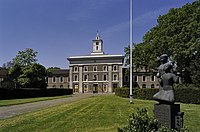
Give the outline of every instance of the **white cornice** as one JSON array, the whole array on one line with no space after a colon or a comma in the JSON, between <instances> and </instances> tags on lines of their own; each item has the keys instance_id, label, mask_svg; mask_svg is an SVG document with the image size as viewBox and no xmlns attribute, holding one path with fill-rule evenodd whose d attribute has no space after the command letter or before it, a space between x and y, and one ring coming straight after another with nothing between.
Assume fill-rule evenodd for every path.
<instances>
[{"instance_id":1,"label":"white cornice","mask_svg":"<svg viewBox=\"0 0 200 132\"><path fill-rule=\"evenodd\" d=\"M77 59L90 58L103 58L116 57L124 57L124 55L109 55L105 54L99 55L100 54L96 55L92 55L80 56L72 56L67 59Z\"/></svg>"}]
</instances>

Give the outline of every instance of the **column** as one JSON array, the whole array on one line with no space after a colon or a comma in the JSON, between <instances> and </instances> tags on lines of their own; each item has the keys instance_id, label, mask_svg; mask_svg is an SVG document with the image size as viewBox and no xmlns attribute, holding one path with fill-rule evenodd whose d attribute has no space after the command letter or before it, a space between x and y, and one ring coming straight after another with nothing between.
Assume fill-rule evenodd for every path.
<instances>
[{"instance_id":1,"label":"column","mask_svg":"<svg viewBox=\"0 0 200 132\"><path fill-rule=\"evenodd\" d=\"M112 65L109 65L108 68L108 82L109 80L108 85L108 92L111 93L112 91Z\"/></svg>"},{"instance_id":2,"label":"column","mask_svg":"<svg viewBox=\"0 0 200 132\"><path fill-rule=\"evenodd\" d=\"M73 68L74 67L70 66L69 75L70 79L69 86L70 89L73 89L73 76L72 71L73 73Z\"/></svg>"},{"instance_id":3,"label":"column","mask_svg":"<svg viewBox=\"0 0 200 132\"><path fill-rule=\"evenodd\" d=\"M82 74L83 70L82 72L83 67L81 66L79 66L79 81L78 79L79 83L79 93L83 93L82 82L83 78L82 80L83 75Z\"/></svg>"}]
</instances>

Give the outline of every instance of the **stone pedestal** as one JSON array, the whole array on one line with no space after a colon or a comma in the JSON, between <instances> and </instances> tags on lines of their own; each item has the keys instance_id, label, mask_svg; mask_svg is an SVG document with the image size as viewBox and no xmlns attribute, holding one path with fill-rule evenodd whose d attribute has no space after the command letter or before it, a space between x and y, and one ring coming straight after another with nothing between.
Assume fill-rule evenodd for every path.
<instances>
[{"instance_id":1,"label":"stone pedestal","mask_svg":"<svg viewBox=\"0 0 200 132\"><path fill-rule=\"evenodd\" d=\"M173 129L178 128L175 126L178 126L174 123L176 123L175 119L178 115L179 112L180 114L180 104L154 104L154 113L155 117L158 121L159 125L162 126L160 125L167 127L171 129Z\"/></svg>"}]
</instances>

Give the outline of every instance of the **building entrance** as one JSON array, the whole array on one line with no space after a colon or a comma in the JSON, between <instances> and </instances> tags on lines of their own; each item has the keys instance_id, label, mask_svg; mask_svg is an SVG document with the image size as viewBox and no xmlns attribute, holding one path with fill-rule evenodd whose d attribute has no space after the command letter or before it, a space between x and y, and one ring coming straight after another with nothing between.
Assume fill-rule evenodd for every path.
<instances>
[{"instance_id":1,"label":"building entrance","mask_svg":"<svg viewBox=\"0 0 200 132\"><path fill-rule=\"evenodd\" d=\"M98 84L93 84L93 93L98 93Z\"/></svg>"}]
</instances>

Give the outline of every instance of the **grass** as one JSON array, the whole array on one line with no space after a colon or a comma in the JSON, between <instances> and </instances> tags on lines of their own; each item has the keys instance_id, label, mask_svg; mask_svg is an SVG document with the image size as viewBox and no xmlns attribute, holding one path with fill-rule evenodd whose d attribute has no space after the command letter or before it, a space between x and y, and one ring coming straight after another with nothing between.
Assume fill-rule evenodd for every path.
<instances>
[{"instance_id":1,"label":"grass","mask_svg":"<svg viewBox=\"0 0 200 132\"><path fill-rule=\"evenodd\" d=\"M60 96L48 97L44 97L32 98L20 99L16 99L4 100L0 100L0 108L2 106L6 106L15 105L28 103L42 101L56 99L70 97L70 95L63 95L65 96Z\"/></svg>"},{"instance_id":2,"label":"grass","mask_svg":"<svg viewBox=\"0 0 200 132\"><path fill-rule=\"evenodd\" d=\"M148 111L151 116L153 115L153 105L155 101L144 100L140 100L134 99L134 103L132 104L129 103L129 99L120 97L113 95L100 95L102 96L97 96L85 99L75 102L68 104L58 106L45 109L35 112L30 113L3 120L0 120L0 131L4 132L15 131L40 131L49 132L53 131L55 132L59 131L74 132L113 132L117 131L117 128L127 125L129 116L133 112L135 112L136 108L140 108L145 107ZM184 125L186 125L189 130L193 132L197 132L200 128L200 105L186 104L181 104L181 111L185 112L184 119Z\"/></svg>"}]
</instances>

